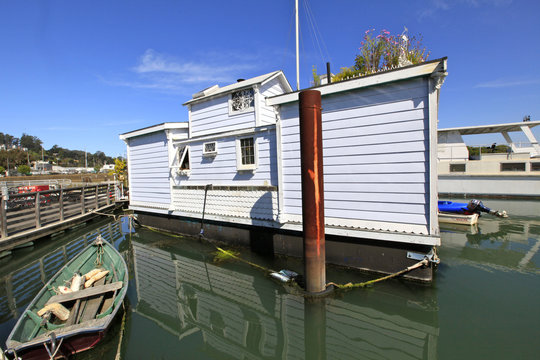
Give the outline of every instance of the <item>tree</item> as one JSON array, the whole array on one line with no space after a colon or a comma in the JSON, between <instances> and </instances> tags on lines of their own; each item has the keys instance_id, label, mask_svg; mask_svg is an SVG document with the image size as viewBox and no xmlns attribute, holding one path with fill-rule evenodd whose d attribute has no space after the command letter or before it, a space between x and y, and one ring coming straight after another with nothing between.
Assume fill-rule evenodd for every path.
<instances>
[{"instance_id":1,"label":"tree","mask_svg":"<svg viewBox=\"0 0 540 360\"><path fill-rule=\"evenodd\" d=\"M19 167L18 165L17 171L21 174L25 175L29 175L31 172L31 170L29 166L25 165L20 165Z\"/></svg>"},{"instance_id":2,"label":"tree","mask_svg":"<svg viewBox=\"0 0 540 360\"><path fill-rule=\"evenodd\" d=\"M41 148L42 142L38 137L29 135L25 133L23 133L20 139L20 146L26 148L31 151L36 152L40 152Z\"/></svg>"},{"instance_id":3,"label":"tree","mask_svg":"<svg viewBox=\"0 0 540 360\"><path fill-rule=\"evenodd\" d=\"M114 174L119 181L124 181L126 177L127 168L126 161L122 159L117 158L116 157L115 162L114 170L112 170L110 174Z\"/></svg>"},{"instance_id":4,"label":"tree","mask_svg":"<svg viewBox=\"0 0 540 360\"><path fill-rule=\"evenodd\" d=\"M5 173L6 169L2 166L0 166L0 175L5 175Z\"/></svg>"}]
</instances>

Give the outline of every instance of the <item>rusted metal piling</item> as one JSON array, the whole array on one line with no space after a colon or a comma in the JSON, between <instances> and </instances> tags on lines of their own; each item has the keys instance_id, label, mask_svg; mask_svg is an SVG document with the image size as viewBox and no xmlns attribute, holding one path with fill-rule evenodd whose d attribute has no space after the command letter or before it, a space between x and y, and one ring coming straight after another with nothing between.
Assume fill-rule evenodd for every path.
<instances>
[{"instance_id":1,"label":"rusted metal piling","mask_svg":"<svg viewBox=\"0 0 540 360\"><path fill-rule=\"evenodd\" d=\"M325 238L324 203L322 137L321 100L321 92L314 90L306 90L299 93L300 142L301 160L302 202L303 224L304 268L306 291L312 293L324 292L326 283L325 264Z\"/></svg>"}]
</instances>

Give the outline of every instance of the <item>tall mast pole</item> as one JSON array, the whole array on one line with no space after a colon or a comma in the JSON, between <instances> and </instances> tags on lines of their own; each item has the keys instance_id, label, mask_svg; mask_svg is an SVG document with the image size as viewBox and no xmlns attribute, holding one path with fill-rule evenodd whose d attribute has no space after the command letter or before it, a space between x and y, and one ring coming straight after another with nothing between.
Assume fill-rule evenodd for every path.
<instances>
[{"instance_id":1,"label":"tall mast pole","mask_svg":"<svg viewBox=\"0 0 540 360\"><path fill-rule=\"evenodd\" d=\"M299 23L298 4L298 0L295 0L295 7L296 27L296 74L297 90L299 90L300 86L299 65Z\"/></svg>"}]
</instances>

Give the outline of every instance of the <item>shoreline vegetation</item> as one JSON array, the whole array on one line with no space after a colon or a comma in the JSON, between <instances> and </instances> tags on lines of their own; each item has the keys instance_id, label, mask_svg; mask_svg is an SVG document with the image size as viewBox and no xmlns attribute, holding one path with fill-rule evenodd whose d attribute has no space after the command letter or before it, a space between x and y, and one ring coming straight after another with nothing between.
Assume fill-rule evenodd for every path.
<instances>
[{"instance_id":1,"label":"shoreline vegetation","mask_svg":"<svg viewBox=\"0 0 540 360\"><path fill-rule=\"evenodd\" d=\"M15 170L22 166L22 173L30 173L30 167L33 162L43 161L45 163L65 167L92 167L95 171L99 171L104 164L115 164L116 157L107 156L103 151L97 151L94 153L87 152L83 150L72 150L63 148L56 144L49 149L44 149L42 145L43 143L39 138L25 133L19 138L9 134L0 132L0 173L4 173L7 170Z\"/></svg>"}]
</instances>

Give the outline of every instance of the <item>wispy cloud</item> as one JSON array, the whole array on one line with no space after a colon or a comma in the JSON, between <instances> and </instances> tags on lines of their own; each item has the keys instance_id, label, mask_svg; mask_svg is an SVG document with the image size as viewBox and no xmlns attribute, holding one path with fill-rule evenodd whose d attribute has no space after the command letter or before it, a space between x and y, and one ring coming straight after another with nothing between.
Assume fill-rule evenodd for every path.
<instances>
[{"instance_id":1,"label":"wispy cloud","mask_svg":"<svg viewBox=\"0 0 540 360\"><path fill-rule=\"evenodd\" d=\"M431 16L438 12L450 10L453 6L464 4L465 6L474 7L490 6L499 7L507 6L511 4L513 0L434 0L427 4L423 3L423 7L419 13L419 17L423 18Z\"/></svg>"},{"instance_id":2,"label":"wispy cloud","mask_svg":"<svg viewBox=\"0 0 540 360\"><path fill-rule=\"evenodd\" d=\"M152 49L147 49L139 58L135 66L129 69L129 73L115 79L100 77L101 81L109 85L159 91L169 93L190 93L204 87L215 84L225 84L233 82L240 77L245 77L245 73L252 73L261 63L262 54L244 54L232 52L207 52L203 54L192 55L194 59L187 60L167 54L160 53Z\"/></svg>"},{"instance_id":3,"label":"wispy cloud","mask_svg":"<svg viewBox=\"0 0 540 360\"><path fill-rule=\"evenodd\" d=\"M512 79L508 78L502 78L477 84L473 88L498 88L511 87L529 85L533 85L540 84L540 79L532 79L516 78Z\"/></svg>"}]
</instances>

